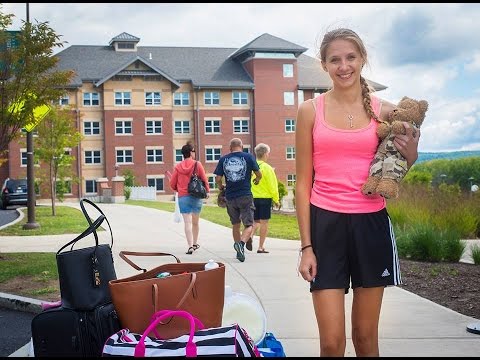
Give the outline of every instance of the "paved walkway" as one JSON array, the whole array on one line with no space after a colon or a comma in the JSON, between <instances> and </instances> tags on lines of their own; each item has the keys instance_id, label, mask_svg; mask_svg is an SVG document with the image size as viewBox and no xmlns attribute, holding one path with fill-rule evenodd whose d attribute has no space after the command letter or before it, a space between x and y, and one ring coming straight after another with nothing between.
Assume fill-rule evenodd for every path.
<instances>
[{"instance_id":1,"label":"paved walkway","mask_svg":"<svg viewBox=\"0 0 480 360\"><path fill-rule=\"evenodd\" d=\"M117 277L121 278L138 273L117 255L120 250L159 252L168 252L177 255L182 262L205 262L211 259L222 262L226 265L226 285L230 285L233 291L244 293L257 298L264 308L267 316L267 330L273 332L283 345L287 356L298 356L315 357L319 355L318 333L308 285L296 272L299 241L268 238L266 244L270 254L256 254L257 237L254 242L254 252L246 251L246 262L240 263L235 257L230 229L201 219L199 243L202 247L192 255L184 254L187 248L182 224L173 223L173 213L143 207L120 204L99 204L111 223L114 236L113 250ZM466 326L480 320L465 316L397 287L386 288L382 310L379 335L380 341L380 352L381 356L434 357L453 356L457 357L476 356L480 355L480 336L466 332ZM0 237L0 252L30 252L55 251L72 238L72 234L58 236ZM352 297L351 292L346 296L347 344L346 356L355 356L351 341L350 310ZM149 269L162 264L162 260L150 257L135 257L136 263ZM100 232L100 239L105 242L109 241L109 231ZM94 237L83 240L84 246L91 246ZM25 352L18 352L12 356L25 356ZM92 207L92 217L96 215Z\"/></svg>"}]
</instances>

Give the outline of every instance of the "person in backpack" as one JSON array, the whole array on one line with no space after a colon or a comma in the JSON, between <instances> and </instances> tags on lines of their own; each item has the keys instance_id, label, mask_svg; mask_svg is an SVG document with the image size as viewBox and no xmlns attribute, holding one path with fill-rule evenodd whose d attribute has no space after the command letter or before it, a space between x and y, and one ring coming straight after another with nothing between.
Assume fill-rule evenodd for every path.
<instances>
[{"instance_id":1,"label":"person in backpack","mask_svg":"<svg viewBox=\"0 0 480 360\"><path fill-rule=\"evenodd\" d=\"M170 181L170 185L173 190L178 192L179 209L184 221L184 229L188 247L186 254L191 254L201 246L198 244L199 230L199 222L200 214L203 204L203 200L190 195L188 191L188 185L196 164L196 172L198 176L203 182L207 191L207 198L209 195L210 189L204 168L200 161L195 160L195 150L191 142L182 147L183 160L175 166Z\"/></svg>"}]
</instances>

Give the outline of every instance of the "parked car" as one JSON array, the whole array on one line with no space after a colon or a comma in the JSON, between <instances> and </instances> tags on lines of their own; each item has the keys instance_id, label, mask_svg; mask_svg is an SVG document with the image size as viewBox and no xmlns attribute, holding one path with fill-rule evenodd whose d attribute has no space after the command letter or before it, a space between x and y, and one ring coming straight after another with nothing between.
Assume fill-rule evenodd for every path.
<instances>
[{"instance_id":1,"label":"parked car","mask_svg":"<svg viewBox=\"0 0 480 360\"><path fill-rule=\"evenodd\" d=\"M27 205L28 201L28 194L27 179L13 179L7 178L4 182L1 191L1 207L4 211L9 205Z\"/></svg>"}]
</instances>

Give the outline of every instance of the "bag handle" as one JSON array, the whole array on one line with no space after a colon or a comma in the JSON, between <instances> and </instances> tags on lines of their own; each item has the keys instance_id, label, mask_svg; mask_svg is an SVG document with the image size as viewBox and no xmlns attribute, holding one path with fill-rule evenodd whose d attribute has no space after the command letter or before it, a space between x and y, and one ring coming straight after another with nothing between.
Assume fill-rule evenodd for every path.
<instances>
[{"instance_id":1,"label":"bag handle","mask_svg":"<svg viewBox=\"0 0 480 360\"><path fill-rule=\"evenodd\" d=\"M134 352L134 357L145 357L145 339L150 332L157 326L160 321L167 317L172 316L177 316L185 318L190 321L190 328L188 340L186 344L186 357L197 357L197 347L193 341L195 329L195 319L189 312L181 310L165 310L154 319L143 333L136 346Z\"/></svg>"},{"instance_id":2,"label":"bag handle","mask_svg":"<svg viewBox=\"0 0 480 360\"><path fill-rule=\"evenodd\" d=\"M80 205L81 209L89 224L92 225L91 219L87 212L85 208L84 203L87 203L94 207L100 214L104 216L109 228L110 233L111 237L111 242L110 247L113 248L113 236L112 229L107 217L106 216L103 212L95 203L88 199L84 198L80 200ZM97 246L98 244L98 237L96 232L94 232L94 235L96 240ZM73 248L73 243L72 245L72 250Z\"/></svg>"},{"instance_id":3,"label":"bag handle","mask_svg":"<svg viewBox=\"0 0 480 360\"><path fill-rule=\"evenodd\" d=\"M151 320L151 322L155 320L157 317L167 312L169 313L173 312L170 310L160 310L158 311L152 315ZM194 319L196 328L200 330L204 329L205 327L201 321L199 319L192 315L193 319ZM152 331L157 339L161 339L164 340L160 334L158 332L156 326ZM165 324L161 322L160 324Z\"/></svg>"},{"instance_id":4,"label":"bag handle","mask_svg":"<svg viewBox=\"0 0 480 360\"><path fill-rule=\"evenodd\" d=\"M181 299L180 300L175 307L175 309L179 309L183 304L188 296L193 290L196 280L196 276L197 276L195 272L192 272L191 275L190 283ZM157 300L159 296L158 284L154 283L152 286L153 307L154 313L158 311L158 307ZM161 323L163 324L167 324L171 319L166 323Z\"/></svg>"},{"instance_id":5,"label":"bag handle","mask_svg":"<svg viewBox=\"0 0 480 360\"><path fill-rule=\"evenodd\" d=\"M135 256L173 256L178 264L179 263L181 262L179 258L174 255L169 253L155 252L144 252L124 251L120 251L119 254L120 258L121 258L131 266L137 270L145 272L148 271L145 269L140 267L132 261L126 257L126 255Z\"/></svg>"},{"instance_id":6,"label":"bag handle","mask_svg":"<svg viewBox=\"0 0 480 360\"><path fill-rule=\"evenodd\" d=\"M197 176L196 170L197 166L197 162L199 161L195 160L194 168L193 169L192 176Z\"/></svg>"},{"instance_id":7,"label":"bag handle","mask_svg":"<svg viewBox=\"0 0 480 360\"><path fill-rule=\"evenodd\" d=\"M79 240L91 234L92 232L95 233L97 228L100 226L104 219L105 221L106 219L104 215L100 215L92 224L79 235L74 239L61 247L57 252L57 255L64 249L68 246L74 244ZM96 238L96 246L98 246L98 238Z\"/></svg>"}]
</instances>

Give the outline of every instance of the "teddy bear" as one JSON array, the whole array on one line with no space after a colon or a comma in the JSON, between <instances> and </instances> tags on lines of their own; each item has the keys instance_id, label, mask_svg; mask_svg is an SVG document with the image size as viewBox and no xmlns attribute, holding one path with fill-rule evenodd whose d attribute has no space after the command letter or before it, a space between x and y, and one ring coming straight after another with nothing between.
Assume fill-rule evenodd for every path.
<instances>
[{"instance_id":1,"label":"teddy bear","mask_svg":"<svg viewBox=\"0 0 480 360\"><path fill-rule=\"evenodd\" d=\"M378 194L387 199L397 198L399 190L399 183L404 177L408 171L406 159L400 153L396 148L394 144L395 135L407 133L402 122L406 122L410 123L415 134L423 123L429 103L425 100L417 100L404 96L400 101L395 109L389 113L387 121L379 124L377 128L377 135L381 141L378 147L375 155L370 165L369 175L361 190L363 194L368 195Z\"/></svg>"}]
</instances>

